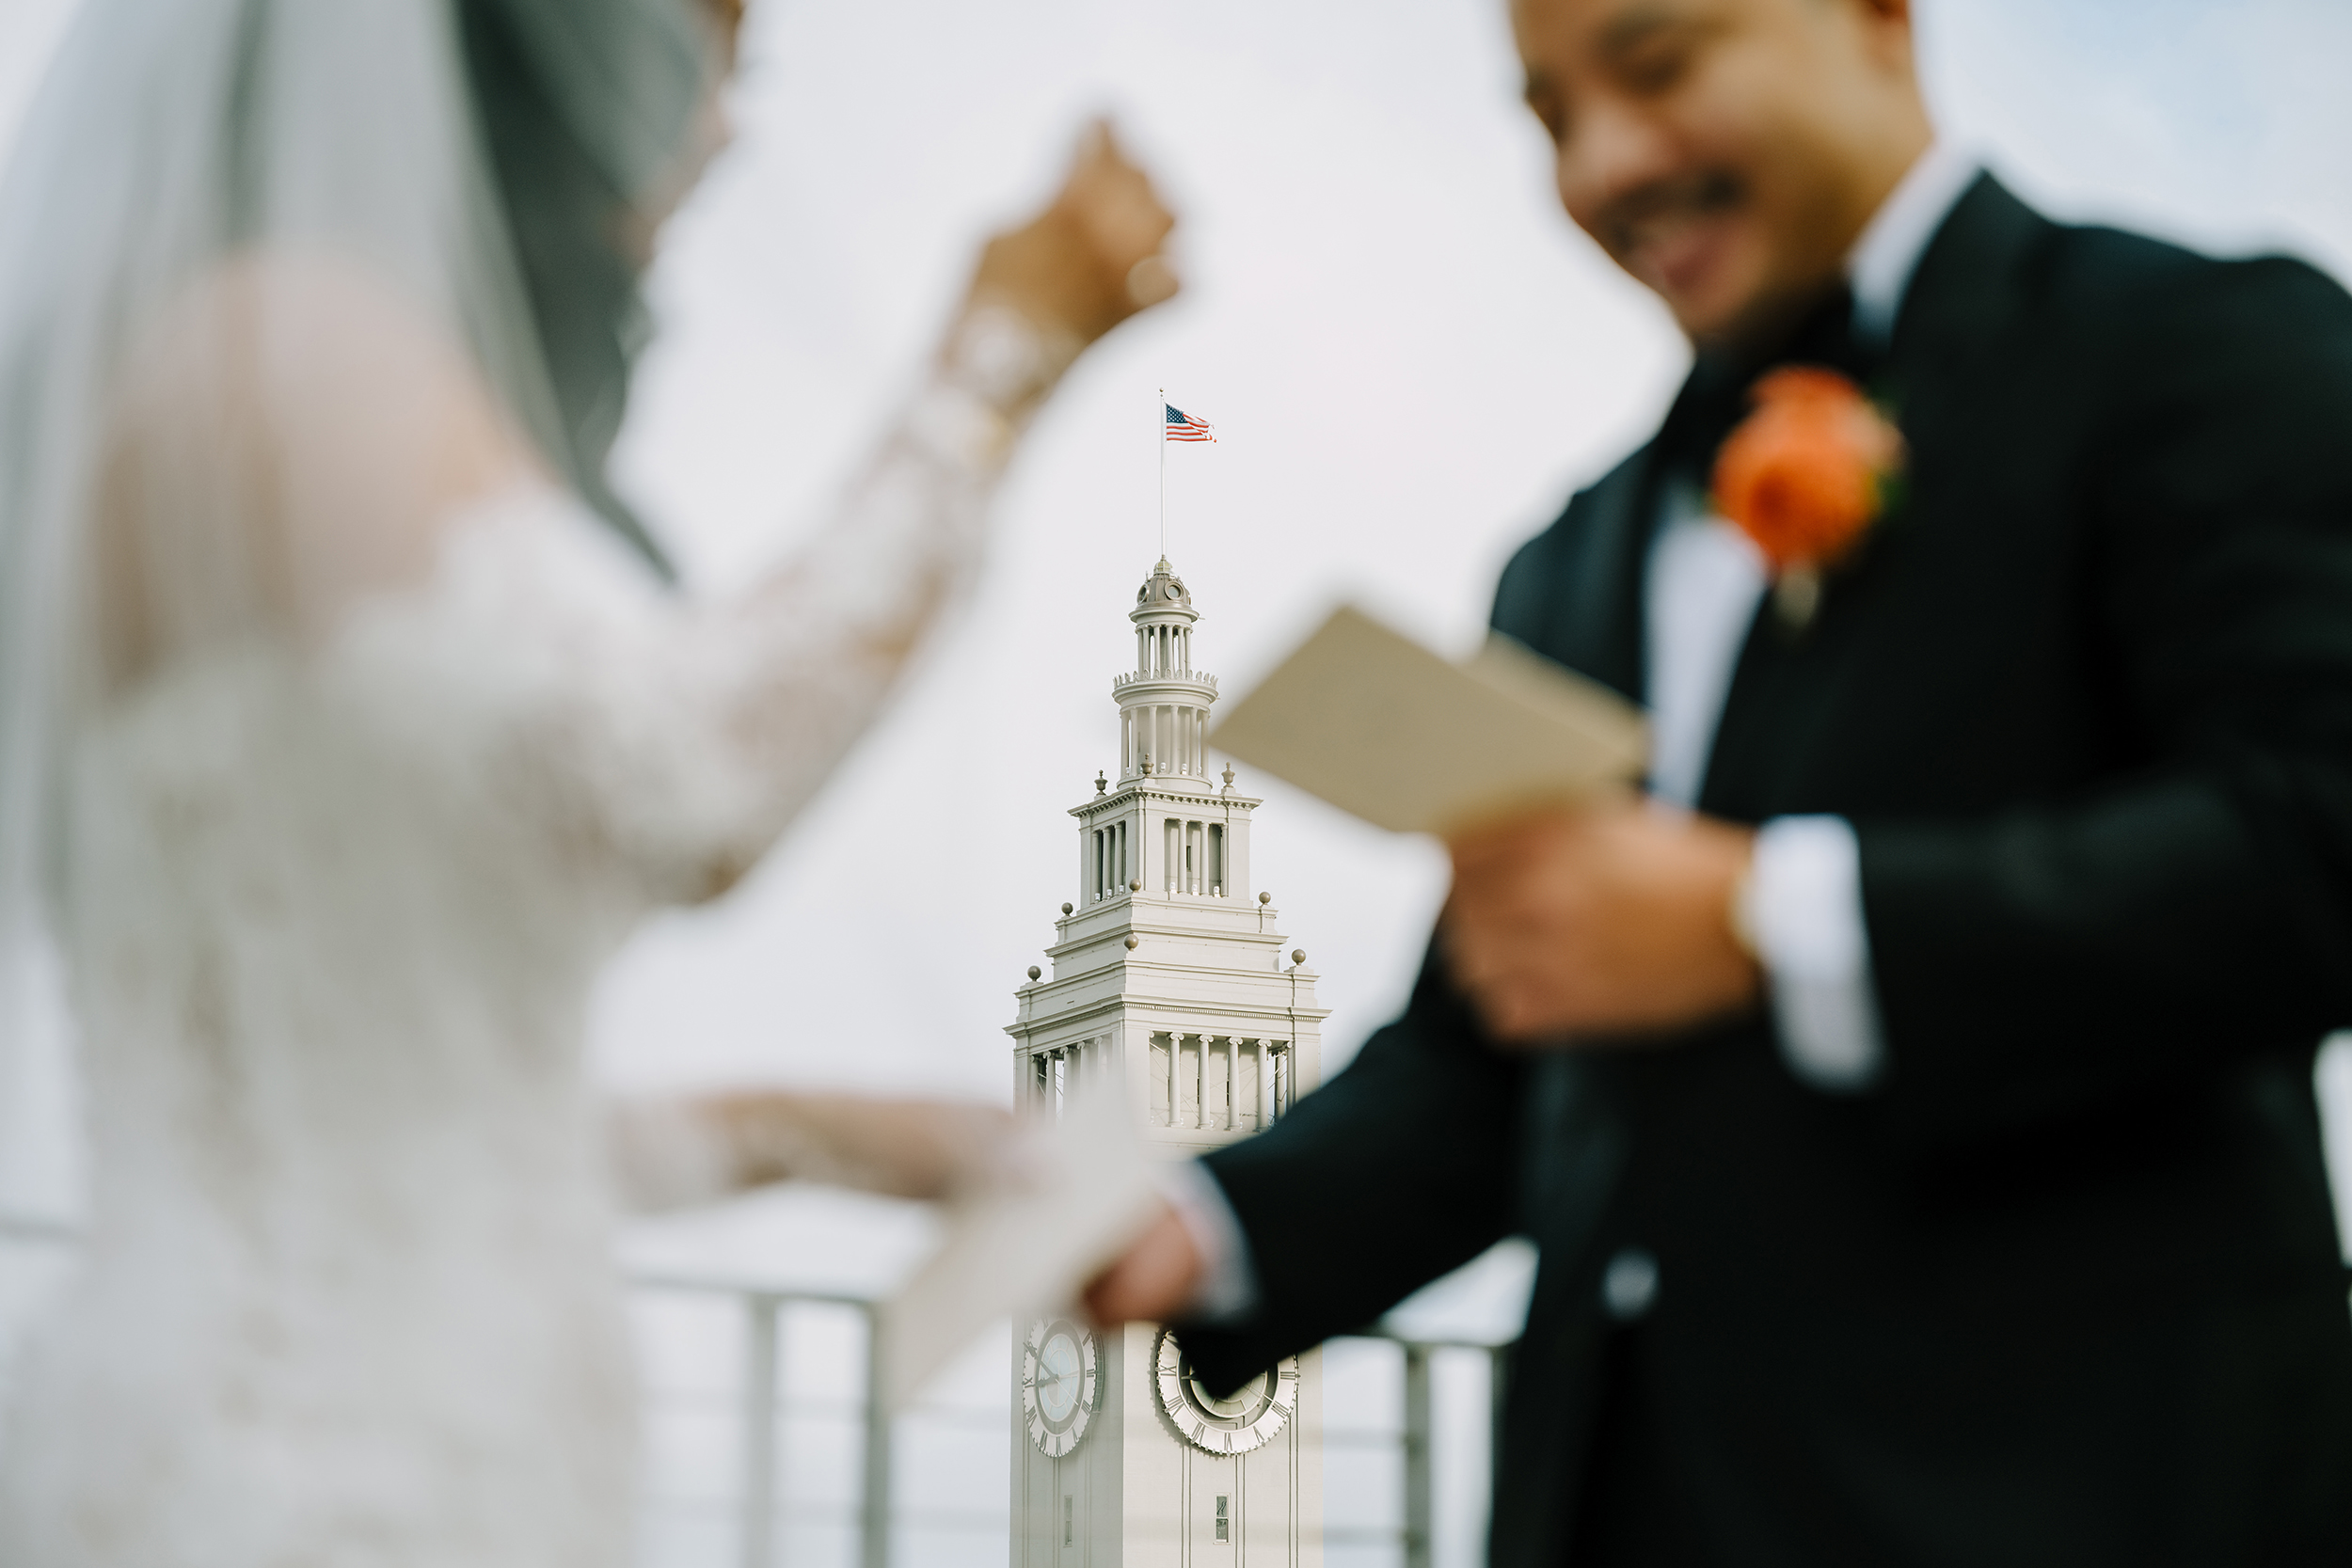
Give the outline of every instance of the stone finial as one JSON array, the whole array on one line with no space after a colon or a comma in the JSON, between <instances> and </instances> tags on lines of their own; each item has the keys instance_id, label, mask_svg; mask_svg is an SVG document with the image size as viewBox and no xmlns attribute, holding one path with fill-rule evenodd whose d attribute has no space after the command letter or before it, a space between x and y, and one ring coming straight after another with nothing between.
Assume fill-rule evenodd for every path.
<instances>
[{"instance_id":1,"label":"stone finial","mask_svg":"<svg viewBox=\"0 0 2352 1568\"><path fill-rule=\"evenodd\" d=\"M1124 946L1131 951L1139 947L1139 938L1134 935L1129 935L1124 940Z\"/></svg>"},{"instance_id":2,"label":"stone finial","mask_svg":"<svg viewBox=\"0 0 2352 1568\"><path fill-rule=\"evenodd\" d=\"M1141 760L1141 772L1143 776L1149 777L1153 776L1154 767L1152 757L1146 752Z\"/></svg>"},{"instance_id":3,"label":"stone finial","mask_svg":"<svg viewBox=\"0 0 2352 1568\"><path fill-rule=\"evenodd\" d=\"M1307 956L1303 948L1292 950L1291 958L1294 965L1303 965L1306 960Z\"/></svg>"},{"instance_id":4,"label":"stone finial","mask_svg":"<svg viewBox=\"0 0 2352 1568\"><path fill-rule=\"evenodd\" d=\"M1229 764L1222 769L1222 777L1224 787L1224 793L1231 794L1233 790L1235 780L1235 773L1233 768Z\"/></svg>"},{"instance_id":5,"label":"stone finial","mask_svg":"<svg viewBox=\"0 0 2352 1568\"><path fill-rule=\"evenodd\" d=\"M1142 891L1143 884L1140 879L1133 879L1128 885L1128 890L1132 893L1138 893Z\"/></svg>"},{"instance_id":6,"label":"stone finial","mask_svg":"<svg viewBox=\"0 0 2352 1568\"><path fill-rule=\"evenodd\" d=\"M1033 982L1040 980L1041 976L1041 969L1038 966L1033 965L1028 967L1026 972L1028 979Z\"/></svg>"},{"instance_id":7,"label":"stone finial","mask_svg":"<svg viewBox=\"0 0 2352 1568\"><path fill-rule=\"evenodd\" d=\"M1066 917L1073 912L1073 904L1065 901L1060 907L1061 913Z\"/></svg>"},{"instance_id":8,"label":"stone finial","mask_svg":"<svg viewBox=\"0 0 2352 1568\"><path fill-rule=\"evenodd\" d=\"M1095 789L1098 796L1105 793L1107 781L1105 773L1102 769L1098 769L1098 773L1094 783Z\"/></svg>"},{"instance_id":9,"label":"stone finial","mask_svg":"<svg viewBox=\"0 0 2352 1568\"><path fill-rule=\"evenodd\" d=\"M1258 902L1263 906L1271 905L1271 892L1261 892L1258 895Z\"/></svg>"}]
</instances>

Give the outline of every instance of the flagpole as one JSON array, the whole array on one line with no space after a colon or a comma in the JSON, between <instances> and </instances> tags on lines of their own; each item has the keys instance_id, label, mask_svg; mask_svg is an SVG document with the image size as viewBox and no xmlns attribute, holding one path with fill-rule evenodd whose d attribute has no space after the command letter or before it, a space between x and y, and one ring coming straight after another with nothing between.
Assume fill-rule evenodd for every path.
<instances>
[{"instance_id":1,"label":"flagpole","mask_svg":"<svg viewBox=\"0 0 2352 1568\"><path fill-rule=\"evenodd\" d=\"M1160 559L1166 560L1165 493L1165 450L1167 443L1167 410L1165 388L1159 388L1159 404L1155 422L1158 428L1158 529Z\"/></svg>"}]
</instances>

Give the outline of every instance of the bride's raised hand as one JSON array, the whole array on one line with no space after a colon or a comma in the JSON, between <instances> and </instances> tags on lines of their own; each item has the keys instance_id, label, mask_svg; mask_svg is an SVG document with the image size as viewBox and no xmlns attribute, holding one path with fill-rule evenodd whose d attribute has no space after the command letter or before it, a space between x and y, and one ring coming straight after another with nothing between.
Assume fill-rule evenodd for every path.
<instances>
[{"instance_id":1,"label":"bride's raised hand","mask_svg":"<svg viewBox=\"0 0 2352 1568\"><path fill-rule=\"evenodd\" d=\"M659 873L675 897L712 897L752 865L876 716L912 650L952 593L974 580L992 491L1031 416L1086 344L1177 289L1160 248L1175 223L1143 171L1123 155L1105 124L1088 128L1059 192L1033 218L993 238L982 249L964 307L945 335L929 380L849 487L831 522L757 586L697 624L714 653L681 662L680 669L730 673L684 713L723 713L723 721L652 756L690 798L761 802ZM741 770L739 789L718 791L709 767L662 759L716 755Z\"/></svg>"},{"instance_id":2,"label":"bride's raised hand","mask_svg":"<svg viewBox=\"0 0 2352 1568\"><path fill-rule=\"evenodd\" d=\"M1176 220L1155 192L1148 175L1122 152L1107 121L1098 119L1087 128L1063 186L1050 204L1027 223L992 237L982 251L971 291L974 303L996 302L1019 310L1043 330L1069 334L1083 347L1136 312L1174 295L1180 284L1160 250Z\"/></svg>"}]
</instances>

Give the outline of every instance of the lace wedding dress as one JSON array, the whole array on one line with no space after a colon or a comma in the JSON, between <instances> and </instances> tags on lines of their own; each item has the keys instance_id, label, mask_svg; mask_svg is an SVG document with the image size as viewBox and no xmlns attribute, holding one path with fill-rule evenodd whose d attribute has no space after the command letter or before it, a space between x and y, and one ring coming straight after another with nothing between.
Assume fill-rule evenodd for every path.
<instances>
[{"instance_id":1,"label":"lace wedding dress","mask_svg":"<svg viewBox=\"0 0 2352 1568\"><path fill-rule=\"evenodd\" d=\"M675 594L602 468L625 393L642 248L711 146L729 42L719 0L81 0L0 184L0 1069L18 1043L24 956L52 938L69 972L92 1171L80 1264L53 1313L18 1346L0 1450L0 1564L8 1568L612 1568L629 1551L634 1391L609 1258L602 1127L578 1060L591 977L644 913L724 890L757 860L877 712L906 655L974 571L986 499L1020 426L1079 349L980 288L914 400L826 528L761 587L720 604ZM1073 168L1099 195L1005 238L1062 245L1111 180L1141 203L1140 256L1168 226L1102 139ZM728 1159L658 1107L654 1191L707 1193Z\"/></svg>"},{"instance_id":2,"label":"lace wedding dress","mask_svg":"<svg viewBox=\"0 0 2352 1568\"><path fill-rule=\"evenodd\" d=\"M1060 367L1015 318L980 316L820 542L769 588L730 605L697 608L665 592L605 526L556 487L518 483L452 523L428 582L365 601L315 649L263 633L167 666L82 726L61 901L93 1116L95 1185L86 1264L69 1299L25 1354L0 1518L0 1560L16 1568L588 1568L624 1559L632 1490L631 1384L611 1268L595 1127L578 1060L585 995L597 966L649 908L723 888L759 856L872 715L902 651L973 562L982 504L1020 408Z\"/></svg>"}]
</instances>

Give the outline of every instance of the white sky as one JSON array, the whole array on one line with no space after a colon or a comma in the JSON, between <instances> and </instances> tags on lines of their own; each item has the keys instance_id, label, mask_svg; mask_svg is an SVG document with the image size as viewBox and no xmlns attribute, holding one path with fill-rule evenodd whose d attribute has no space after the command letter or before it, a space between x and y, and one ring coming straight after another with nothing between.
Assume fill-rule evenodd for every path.
<instances>
[{"instance_id":1,"label":"white sky","mask_svg":"<svg viewBox=\"0 0 2352 1568\"><path fill-rule=\"evenodd\" d=\"M1185 296L1090 355L1042 418L1002 494L995 544L969 610L946 629L876 733L762 870L723 904L657 920L614 966L593 1015L599 1070L630 1083L741 1076L1003 1094L1012 991L1075 886L1068 816L1113 750L1108 681L1130 651L1124 610L1154 554L1155 388L1218 427L1222 442L1168 453L1169 552L1206 611L1196 651L1236 691L1332 597L1361 594L1434 641L1463 647L1476 636L1500 562L1650 426L1679 376L1685 352L1661 312L1572 230L1552 204L1539 134L1518 106L1501 0L754 0L733 148L672 229L651 285L663 332L645 361L619 471L705 585L725 586L786 551L903 394L960 285L977 237L1048 190L1081 117L1110 109L1182 209ZM2281 242L2352 272L2352 8L2322 0L1935 0L1922 7L1926 66L1943 122L2043 202L2233 246ZM1401 1000L1440 889L1431 847L1384 837L1243 770L1243 787L1261 794L1255 876L1321 974L1334 1066ZM69 0L0 0L0 139L5 137Z\"/></svg>"}]
</instances>

